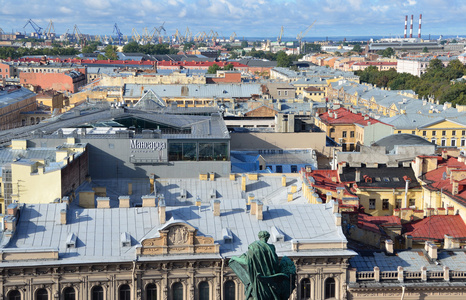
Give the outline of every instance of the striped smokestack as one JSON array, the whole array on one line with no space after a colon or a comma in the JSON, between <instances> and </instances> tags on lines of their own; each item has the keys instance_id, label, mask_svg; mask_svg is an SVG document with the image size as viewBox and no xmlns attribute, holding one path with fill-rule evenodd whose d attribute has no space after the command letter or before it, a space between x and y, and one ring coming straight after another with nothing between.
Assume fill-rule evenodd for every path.
<instances>
[{"instance_id":1,"label":"striped smokestack","mask_svg":"<svg viewBox=\"0 0 466 300\"><path fill-rule=\"evenodd\" d=\"M422 14L420 14L419 19L419 23L418 36L419 40L421 37L421 28L422 18Z\"/></svg>"},{"instance_id":2,"label":"striped smokestack","mask_svg":"<svg viewBox=\"0 0 466 300\"><path fill-rule=\"evenodd\" d=\"M407 27L408 19L408 15L405 16L405 21L404 34L404 38L407 38Z\"/></svg>"},{"instance_id":3,"label":"striped smokestack","mask_svg":"<svg viewBox=\"0 0 466 300\"><path fill-rule=\"evenodd\" d=\"M413 30L413 15L411 15L410 31L410 38L412 38Z\"/></svg>"}]
</instances>

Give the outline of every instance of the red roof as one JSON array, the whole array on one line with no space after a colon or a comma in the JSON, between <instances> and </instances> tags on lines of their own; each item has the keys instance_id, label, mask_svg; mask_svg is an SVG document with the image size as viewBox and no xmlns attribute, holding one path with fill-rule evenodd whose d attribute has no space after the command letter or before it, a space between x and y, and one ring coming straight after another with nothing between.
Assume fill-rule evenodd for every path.
<instances>
[{"instance_id":1,"label":"red roof","mask_svg":"<svg viewBox=\"0 0 466 300\"><path fill-rule=\"evenodd\" d=\"M424 176L425 181L429 182L428 187L432 188L430 189L440 190L451 195L452 191L452 183L450 179L449 171L454 170L453 172L466 172L466 164L462 162L459 162L457 158L451 157L445 160L440 157L438 159L438 165L437 169L427 172ZM463 202L463 204L466 204L466 184L465 179L458 181L458 193L452 197L459 201Z\"/></svg>"},{"instance_id":2,"label":"red roof","mask_svg":"<svg viewBox=\"0 0 466 300\"><path fill-rule=\"evenodd\" d=\"M323 169L325 170L314 170L310 172L306 172L306 177L309 181L309 177L312 177L316 183L310 184L316 188L325 189L331 191L337 191L337 187L344 187L344 196L354 196L354 194L350 193L346 188L345 184L341 183L339 175L337 170L329 170Z\"/></svg>"},{"instance_id":3,"label":"red roof","mask_svg":"<svg viewBox=\"0 0 466 300\"><path fill-rule=\"evenodd\" d=\"M370 117L362 115L361 113L355 114L344 108L340 107L339 109L335 110L331 110L319 116L322 122L333 125L342 124L359 124L367 127L369 121L372 124L379 123L384 124L388 126L392 126L391 125L384 123ZM331 113L332 117L329 116L329 113Z\"/></svg>"},{"instance_id":4,"label":"red roof","mask_svg":"<svg viewBox=\"0 0 466 300\"><path fill-rule=\"evenodd\" d=\"M399 217L395 216L372 216L364 214L358 214L358 226L359 228L375 232L381 232L380 227L389 226L401 226L401 221Z\"/></svg>"},{"instance_id":5,"label":"red roof","mask_svg":"<svg viewBox=\"0 0 466 300\"><path fill-rule=\"evenodd\" d=\"M357 65L369 65L373 66L382 65L389 65L396 66L397 64L397 62L358 62L354 64Z\"/></svg>"},{"instance_id":6,"label":"red roof","mask_svg":"<svg viewBox=\"0 0 466 300\"><path fill-rule=\"evenodd\" d=\"M240 67L242 68L246 68L249 66L240 63L238 62L223 62L225 61L219 62L199 61L158 61L157 64L159 66L181 66L192 67L196 66L209 67L213 65L214 64L216 64L221 67L225 67L226 65L231 64L236 68Z\"/></svg>"},{"instance_id":7,"label":"red roof","mask_svg":"<svg viewBox=\"0 0 466 300\"><path fill-rule=\"evenodd\" d=\"M413 240L425 240L430 239L443 240L446 233L454 238L466 239L466 226L460 215L434 215L415 222L409 223L404 226L406 231L405 234L413 236Z\"/></svg>"}]
</instances>

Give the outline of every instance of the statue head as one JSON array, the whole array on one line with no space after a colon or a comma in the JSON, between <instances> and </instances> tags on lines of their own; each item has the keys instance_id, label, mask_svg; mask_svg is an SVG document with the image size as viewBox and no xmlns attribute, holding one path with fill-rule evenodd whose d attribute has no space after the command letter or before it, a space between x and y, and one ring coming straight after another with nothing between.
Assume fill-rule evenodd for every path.
<instances>
[{"instance_id":1,"label":"statue head","mask_svg":"<svg viewBox=\"0 0 466 300\"><path fill-rule=\"evenodd\" d=\"M258 235L259 239L265 242L267 242L270 236L271 235L267 232L269 231L260 231Z\"/></svg>"}]
</instances>

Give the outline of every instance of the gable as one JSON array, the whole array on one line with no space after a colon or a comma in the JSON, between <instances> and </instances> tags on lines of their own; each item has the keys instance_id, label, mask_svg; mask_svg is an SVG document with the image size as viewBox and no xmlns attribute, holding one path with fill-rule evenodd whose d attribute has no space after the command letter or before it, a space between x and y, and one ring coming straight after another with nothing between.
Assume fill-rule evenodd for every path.
<instances>
[{"instance_id":1,"label":"gable","mask_svg":"<svg viewBox=\"0 0 466 300\"><path fill-rule=\"evenodd\" d=\"M212 254L219 253L219 244L215 243L212 237L201 236L197 235L197 229L183 222L176 222L166 225L159 229L159 237L151 238L147 238L141 241L141 247L137 249L137 254L142 255L156 255L179 254L187 254L208 253Z\"/></svg>"},{"instance_id":2,"label":"gable","mask_svg":"<svg viewBox=\"0 0 466 300\"><path fill-rule=\"evenodd\" d=\"M248 117L274 117L277 113L277 111L276 110L264 105L245 113L245 116Z\"/></svg>"},{"instance_id":3,"label":"gable","mask_svg":"<svg viewBox=\"0 0 466 300\"><path fill-rule=\"evenodd\" d=\"M441 121L433 123L427 124L420 128L427 129L466 129L466 126L456 122L448 120L441 120Z\"/></svg>"}]
</instances>

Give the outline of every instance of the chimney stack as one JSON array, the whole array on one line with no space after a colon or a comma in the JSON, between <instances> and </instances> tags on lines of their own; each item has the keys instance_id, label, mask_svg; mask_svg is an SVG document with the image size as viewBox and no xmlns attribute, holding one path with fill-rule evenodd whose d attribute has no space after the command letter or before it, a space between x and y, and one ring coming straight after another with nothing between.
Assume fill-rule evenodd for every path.
<instances>
[{"instance_id":1,"label":"chimney stack","mask_svg":"<svg viewBox=\"0 0 466 300\"><path fill-rule=\"evenodd\" d=\"M418 37L420 40L421 36L421 28L422 18L422 14L420 14L419 21Z\"/></svg>"},{"instance_id":2,"label":"chimney stack","mask_svg":"<svg viewBox=\"0 0 466 300\"><path fill-rule=\"evenodd\" d=\"M411 15L410 31L410 38L412 38L413 30L413 15Z\"/></svg>"},{"instance_id":3,"label":"chimney stack","mask_svg":"<svg viewBox=\"0 0 466 300\"><path fill-rule=\"evenodd\" d=\"M408 15L406 15L405 18L405 23L404 34L404 38L407 38L407 27L408 19Z\"/></svg>"},{"instance_id":4,"label":"chimney stack","mask_svg":"<svg viewBox=\"0 0 466 300\"><path fill-rule=\"evenodd\" d=\"M159 220L160 224L164 224L166 221L166 209L165 202L162 198L159 202L158 208Z\"/></svg>"},{"instance_id":5,"label":"chimney stack","mask_svg":"<svg viewBox=\"0 0 466 300\"><path fill-rule=\"evenodd\" d=\"M215 201L214 199L213 208L213 215L216 216L220 216L220 202L221 204L220 200L216 199Z\"/></svg>"}]
</instances>

